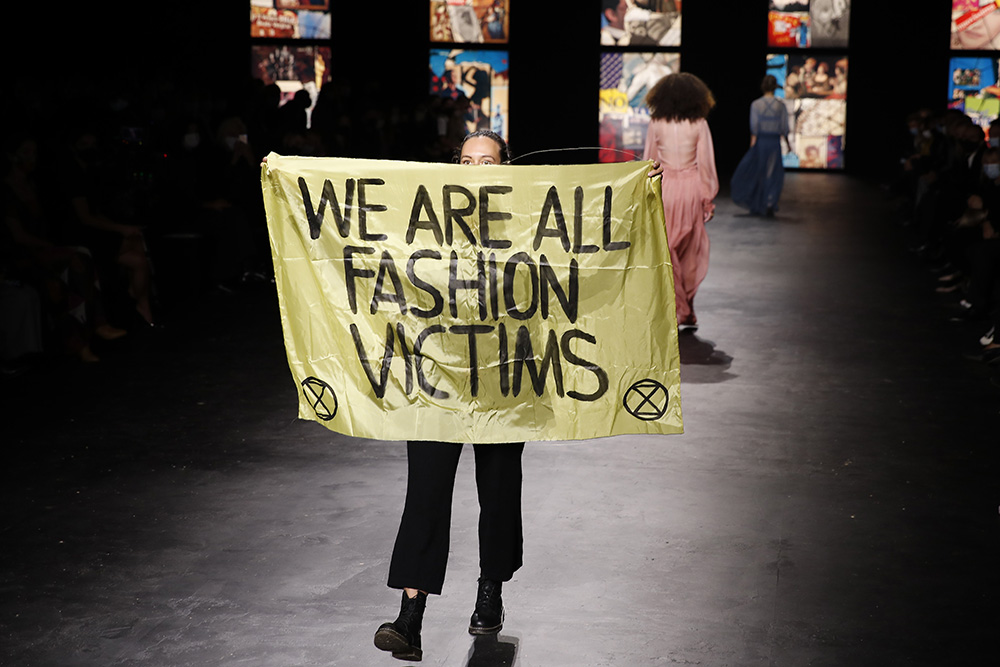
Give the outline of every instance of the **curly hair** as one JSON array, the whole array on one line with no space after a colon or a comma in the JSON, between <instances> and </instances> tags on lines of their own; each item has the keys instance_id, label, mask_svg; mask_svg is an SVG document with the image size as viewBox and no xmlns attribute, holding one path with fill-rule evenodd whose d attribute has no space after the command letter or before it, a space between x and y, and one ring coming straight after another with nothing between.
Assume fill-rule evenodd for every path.
<instances>
[{"instance_id":1,"label":"curly hair","mask_svg":"<svg viewBox=\"0 0 1000 667\"><path fill-rule=\"evenodd\" d=\"M488 138L494 141L498 145L502 165L511 162L511 153L507 142L497 133L490 130L480 129L466 135L461 143L455 150L453 156L453 162L458 162L460 157L462 148L469 139L480 137Z\"/></svg>"},{"instance_id":2,"label":"curly hair","mask_svg":"<svg viewBox=\"0 0 1000 667\"><path fill-rule=\"evenodd\" d=\"M702 80L693 74L681 72L668 75L660 79L647 94L646 101L653 119L661 119L669 121L694 120L705 118L715 105L715 100L710 90Z\"/></svg>"}]
</instances>

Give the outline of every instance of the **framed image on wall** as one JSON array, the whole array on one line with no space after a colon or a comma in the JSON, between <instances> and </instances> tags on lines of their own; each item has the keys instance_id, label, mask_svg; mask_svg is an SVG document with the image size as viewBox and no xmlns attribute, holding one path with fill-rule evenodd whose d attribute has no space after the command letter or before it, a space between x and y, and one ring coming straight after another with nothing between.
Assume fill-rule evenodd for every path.
<instances>
[{"instance_id":1,"label":"framed image on wall","mask_svg":"<svg viewBox=\"0 0 1000 667\"><path fill-rule=\"evenodd\" d=\"M783 98L789 114L791 152L784 148L783 162L786 167L806 169L841 169L845 166L843 152L846 145L846 116L848 60L846 55L814 55L809 53L771 55L767 57L767 73L775 76L779 85L776 96Z\"/></svg>"},{"instance_id":2,"label":"framed image on wall","mask_svg":"<svg viewBox=\"0 0 1000 667\"><path fill-rule=\"evenodd\" d=\"M265 85L276 84L281 92L281 103L283 104L293 97L299 90L307 90L314 104L324 83L330 80L331 49L327 47L287 45L252 45L251 50L251 76L260 79Z\"/></svg>"},{"instance_id":3,"label":"framed image on wall","mask_svg":"<svg viewBox=\"0 0 1000 667\"><path fill-rule=\"evenodd\" d=\"M681 0L601 0L600 31L600 42L602 46L651 46L676 47L681 45Z\"/></svg>"},{"instance_id":4,"label":"framed image on wall","mask_svg":"<svg viewBox=\"0 0 1000 667\"><path fill-rule=\"evenodd\" d=\"M986 129L992 121L1000 116L1000 76L998 76L998 59L989 57L955 57L950 59L948 90L948 108L958 109L974 120L977 124Z\"/></svg>"},{"instance_id":5,"label":"framed image on wall","mask_svg":"<svg viewBox=\"0 0 1000 667\"><path fill-rule=\"evenodd\" d=\"M769 0L768 25L768 46L776 48L844 48L848 47L851 1L847 0Z\"/></svg>"},{"instance_id":6,"label":"framed image on wall","mask_svg":"<svg viewBox=\"0 0 1000 667\"><path fill-rule=\"evenodd\" d=\"M451 136L453 143L459 142L466 133L481 129L490 129L509 140L508 133L509 116L508 105L509 76L507 51L488 50L431 49L429 60L429 92L434 96L444 98L453 110L452 117L462 120L453 127L439 127L439 134Z\"/></svg>"},{"instance_id":7,"label":"framed image on wall","mask_svg":"<svg viewBox=\"0 0 1000 667\"><path fill-rule=\"evenodd\" d=\"M1000 50L1000 8L995 2L984 0L952 0L951 37L951 49L956 50Z\"/></svg>"},{"instance_id":8,"label":"framed image on wall","mask_svg":"<svg viewBox=\"0 0 1000 667\"><path fill-rule=\"evenodd\" d=\"M661 78L669 74L680 71L680 54L668 52L606 52L600 55L599 134L600 149L598 158L600 162L620 162L641 159L650 118L645 98L650 88Z\"/></svg>"},{"instance_id":9,"label":"framed image on wall","mask_svg":"<svg viewBox=\"0 0 1000 667\"><path fill-rule=\"evenodd\" d=\"M506 43L509 38L510 21L509 10L509 0L430 0L430 41L450 43Z\"/></svg>"},{"instance_id":10,"label":"framed image on wall","mask_svg":"<svg viewBox=\"0 0 1000 667\"><path fill-rule=\"evenodd\" d=\"M331 39L330 0L250 0L250 22L251 38L302 39Z\"/></svg>"}]
</instances>

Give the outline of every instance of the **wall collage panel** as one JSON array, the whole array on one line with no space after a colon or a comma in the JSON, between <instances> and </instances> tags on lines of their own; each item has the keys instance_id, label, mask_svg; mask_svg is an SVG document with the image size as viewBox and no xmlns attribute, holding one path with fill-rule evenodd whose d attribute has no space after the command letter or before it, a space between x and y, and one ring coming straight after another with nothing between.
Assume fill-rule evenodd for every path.
<instances>
[{"instance_id":1,"label":"wall collage panel","mask_svg":"<svg viewBox=\"0 0 1000 667\"><path fill-rule=\"evenodd\" d=\"M323 84L330 80L332 50L329 45L332 33L331 26L330 0L250 0L251 76L258 78L266 85L276 84L281 92L281 104L287 103L301 90L307 91L310 98L307 116L315 105Z\"/></svg>"},{"instance_id":2,"label":"wall collage panel","mask_svg":"<svg viewBox=\"0 0 1000 667\"><path fill-rule=\"evenodd\" d=\"M510 0L429 0L429 92L454 112L446 115L460 121L447 123L437 131L452 144L456 144L466 133L483 129L495 131L509 141L509 70Z\"/></svg>"},{"instance_id":3,"label":"wall collage panel","mask_svg":"<svg viewBox=\"0 0 1000 667\"><path fill-rule=\"evenodd\" d=\"M600 20L600 83L598 121L600 150L598 156L599 162L620 162L641 159L650 117L645 97L650 88L662 77L680 70L682 0L602 0Z\"/></svg>"},{"instance_id":4,"label":"wall collage panel","mask_svg":"<svg viewBox=\"0 0 1000 667\"><path fill-rule=\"evenodd\" d=\"M985 129L1000 116L1000 81L998 77L998 51L1000 47L1000 7L991 0L952 0L949 73L947 97L949 107L964 112Z\"/></svg>"},{"instance_id":5,"label":"wall collage panel","mask_svg":"<svg viewBox=\"0 0 1000 667\"><path fill-rule=\"evenodd\" d=\"M845 167L844 157L847 133L848 52L851 0L769 0L767 23L768 53L766 71L777 78L779 85L776 96L783 98L789 113L790 149L783 147L783 164L789 168L839 170Z\"/></svg>"}]
</instances>

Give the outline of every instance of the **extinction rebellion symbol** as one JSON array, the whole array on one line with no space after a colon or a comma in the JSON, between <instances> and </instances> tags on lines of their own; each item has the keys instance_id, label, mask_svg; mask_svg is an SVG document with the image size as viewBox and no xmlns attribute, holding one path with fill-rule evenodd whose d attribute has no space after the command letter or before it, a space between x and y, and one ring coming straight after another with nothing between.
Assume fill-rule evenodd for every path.
<instances>
[{"instance_id":1,"label":"extinction rebellion symbol","mask_svg":"<svg viewBox=\"0 0 1000 667\"><path fill-rule=\"evenodd\" d=\"M653 421L661 418L665 415L669 402L669 394L665 386L657 381L650 379L645 379L634 383L625 394L623 404L627 412L638 419L646 421Z\"/></svg>"},{"instance_id":2,"label":"extinction rebellion symbol","mask_svg":"<svg viewBox=\"0 0 1000 667\"><path fill-rule=\"evenodd\" d=\"M318 418L324 421L331 421L335 416L338 408L338 404L335 392L327 383L314 377L309 377L301 383L303 388L303 394L306 400L314 410Z\"/></svg>"}]
</instances>

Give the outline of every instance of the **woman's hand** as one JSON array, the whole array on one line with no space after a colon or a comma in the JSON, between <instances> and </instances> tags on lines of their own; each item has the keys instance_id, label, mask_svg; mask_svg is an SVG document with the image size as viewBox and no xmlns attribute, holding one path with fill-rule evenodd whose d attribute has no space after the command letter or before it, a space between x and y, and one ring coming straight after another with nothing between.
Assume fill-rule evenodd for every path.
<instances>
[{"instance_id":1,"label":"woman's hand","mask_svg":"<svg viewBox=\"0 0 1000 667\"><path fill-rule=\"evenodd\" d=\"M662 174L663 172L663 168L658 161L654 161L652 168L648 173L648 178L653 178Z\"/></svg>"}]
</instances>

